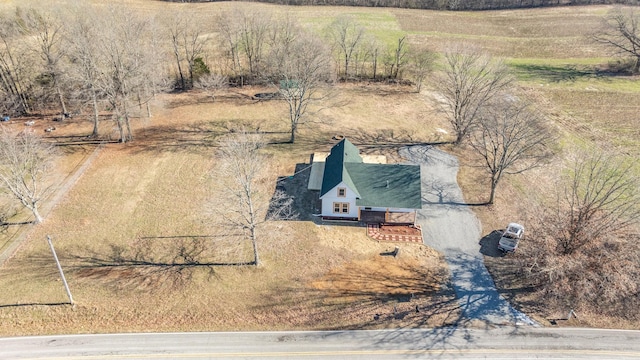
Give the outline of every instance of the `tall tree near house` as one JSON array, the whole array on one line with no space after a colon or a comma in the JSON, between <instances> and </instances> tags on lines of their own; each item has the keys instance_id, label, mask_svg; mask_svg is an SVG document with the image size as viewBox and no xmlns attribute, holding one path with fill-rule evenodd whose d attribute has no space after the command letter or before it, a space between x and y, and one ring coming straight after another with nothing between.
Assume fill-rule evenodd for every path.
<instances>
[{"instance_id":1,"label":"tall tree near house","mask_svg":"<svg viewBox=\"0 0 640 360\"><path fill-rule=\"evenodd\" d=\"M65 28L66 32L65 41L65 45L68 49L68 55L71 63L70 70L68 74L72 82L76 84L80 98L86 100L89 104L91 108L91 118L93 125L91 137L97 137L99 134L99 113L100 109L99 105L104 98L104 94L100 89L100 77L104 75L101 69L104 65L99 50L98 46L101 36L101 32L98 27L97 16L93 7L85 6L78 6L72 10L71 19Z\"/></svg>"},{"instance_id":2,"label":"tall tree near house","mask_svg":"<svg viewBox=\"0 0 640 360\"><path fill-rule=\"evenodd\" d=\"M457 45L445 53L443 68L435 80L435 84L444 101L440 103L455 133L454 144L459 145L478 124L478 117L480 110L500 93L506 90L512 84L512 79L505 65L476 49Z\"/></svg>"},{"instance_id":3,"label":"tall tree near house","mask_svg":"<svg viewBox=\"0 0 640 360\"><path fill-rule=\"evenodd\" d=\"M0 126L0 187L3 188L33 214L35 223L40 223L43 219L39 211L39 207L44 198L51 193L52 187L46 181L51 170L54 156L54 150L50 144L44 142L31 131L25 130L16 134Z\"/></svg>"},{"instance_id":4,"label":"tall tree near house","mask_svg":"<svg viewBox=\"0 0 640 360\"><path fill-rule=\"evenodd\" d=\"M364 28L359 25L352 17L346 16L340 16L329 26L328 31L329 37L338 55L338 63L342 62L344 65L344 77L348 78L350 74L349 69L350 64L357 49L363 39L365 32ZM338 72L340 70L338 65Z\"/></svg>"},{"instance_id":5,"label":"tall tree near house","mask_svg":"<svg viewBox=\"0 0 640 360\"><path fill-rule=\"evenodd\" d=\"M286 59L283 72L280 77L279 92L288 106L290 131L290 143L294 143L299 127L309 121L309 106L326 98L326 94L321 94L321 90L331 79L331 71L329 51L319 39L308 36L300 36L291 46L291 56Z\"/></svg>"},{"instance_id":6,"label":"tall tree near house","mask_svg":"<svg viewBox=\"0 0 640 360\"><path fill-rule=\"evenodd\" d=\"M33 8L18 8L16 12L16 21L20 29L22 35L31 37L35 40L32 45L33 49L41 60L44 71L39 77L41 84L52 88L60 106L60 113L62 120L68 114L64 92L62 86L62 78L65 72L62 66L62 60L65 55L65 46L63 45L64 19L62 19L60 14L54 14L51 9Z\"/></svg>"},{"instance_id":7,"label":"tall tree near house","mask_svg":"<svg viewBox=\"0 0 640 360\"><path fill-rule=\"evenodd\" d=\"M31 65L33 61L22 38L14 17L4 14L0 14L0 89L4 98L3 110L10 114L25 115L31 112L31 105L29 89L33 82L33 77L29 75L33 73Z\"/></svg>"},{"instance_id":8,"label":"tall tree near house","mask_svg":"<svg viewBox=\"0 0 640 360\"><path fill-rule=\"evenodd\" d=\"M180 89L185 90L192 88L196 79L194 79L195 74L196 60L204 55L204 50L207 40L205 33L206 31L202 22L194 21L193 15L183 12L172 13L165 21L168 34L171 40L171 45L177 71Z\"/></svg>"},{"instance_id":9,"label":"tall tree near house","mask_svg":"<svg viewBox=\"0 0 640 360\"><path fill-rule=\"evenodd\" d=\"M636 75L640 70L640 17L634 9L623 10L620 8L613 8L603 20L603 25L599 32L593 35L594 40L607 46L613 50L616 54L629 56L634 59L634 63L632 71Z\"/></svg>"},{"instance_id":10,"label":"tall tree near house","mask_svg":"<svg viewBox=\"0 0 640 360\"><path fill-rule=\"evenodd\" d=\"M497 187L504 174L517 174L539 166L552 155L551 149L553 138L543 122L543 118L540 113L532 109L530 105L516 100L508 100L495 101L491 106L486 106L479 114L478 128L472 133L470 145L483 160L485 167L490 175L490 194L487 204L493 204Z\"/></svg>"},{"instance_id":11,"label":"tall tree near house","mask_svg":"<svg viewBox=\"0 0 640 360\"><path fill-rule=\"evenodd\" d=\"M268 158L263 154L263 148L265 144L262 134L250 134L243 131L224 139L220 144L220 149L217 155L216 167L212 174L220 191L215 197L214 205L216 215L220 217L224 223L221 225L228 227L231 233L240 233L243 241L250 240L254 261L255 266L261 265L259 244L262 238L262 232L269 221L294 218L295 214L292 210L292 199L283 193L278 191L272 196L273 186L269 186L268 178L270 174Z\"/></svg>"}]
</instances>

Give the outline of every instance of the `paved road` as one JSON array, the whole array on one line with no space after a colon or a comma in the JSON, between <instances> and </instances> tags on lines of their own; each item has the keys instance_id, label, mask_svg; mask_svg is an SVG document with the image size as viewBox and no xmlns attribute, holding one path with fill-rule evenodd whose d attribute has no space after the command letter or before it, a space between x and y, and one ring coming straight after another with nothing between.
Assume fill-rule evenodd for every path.
<instances>
[{"instance_id":1,"label":"paved road","mask_svg":"<svg viewBox=\"0 0 640 360\"><path fill-rule=\"evenodd\" d=\"M473 212L465 203L461 190L457 184L458 163L455 157L430 146L413 146L402 150L401 155L410 161L421 165L423 200L423 209L418 212L417 223L422 226L424 243L444 253L446 260L451 271L453 287L462 307L464 320L468 321L479 320L489 324L536 325L533 321L524 314L514 309L497 291L493 280L484 265L479 243L481 236L480 224Z\"/></svg>"},{"instance_id":2,"label":"paved road","mask_svg":"<svg viewBox=\"0 0 640 360\"><path fill-rule=\"evenodd\" d=\"M462 328L447 328L416 330L303 332L192 333L87 335L52 336L13 338L0 338L0 359L174 359L332 359L419 359L427 358L450 359L531 359L535 358L556 359L640 359L640 331L626 331L587 329L556 329L503 327L489 330Z\"/></svg>"}]
</instances>

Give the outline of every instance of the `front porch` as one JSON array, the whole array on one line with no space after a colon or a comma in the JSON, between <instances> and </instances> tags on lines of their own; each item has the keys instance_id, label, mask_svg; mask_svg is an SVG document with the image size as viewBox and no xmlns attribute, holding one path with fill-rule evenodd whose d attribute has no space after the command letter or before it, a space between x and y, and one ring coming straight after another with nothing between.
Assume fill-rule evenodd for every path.
<instances>
[{"instance_id":1,"label":"front porch","mask_svg":"<svg viewBox=\"0 0 640 360\"><path fill-rule=\"evenodd\" d=\"M360 221L368 224L372 223L383 224L408 224L412 225L415 224L416 212L397 212L383 211L361 210L360 213Z\"/></svg>"}]
</instances>

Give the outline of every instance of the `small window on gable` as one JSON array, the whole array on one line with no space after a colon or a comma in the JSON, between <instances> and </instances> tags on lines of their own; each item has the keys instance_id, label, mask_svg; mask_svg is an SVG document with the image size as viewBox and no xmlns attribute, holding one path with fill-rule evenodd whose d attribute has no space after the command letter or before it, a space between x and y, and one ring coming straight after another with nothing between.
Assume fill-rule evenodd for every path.
<instances>
[{"instance_id":1,"label":"small window on gable","mask_svg":"<svg viewBox=\"0 0 640 360\"><path fill-rule=\"evenodd\" d=\"M338 188L338 196L341 197L345 197L346 195L346 188Z\"/></svg>"}]
</instances>

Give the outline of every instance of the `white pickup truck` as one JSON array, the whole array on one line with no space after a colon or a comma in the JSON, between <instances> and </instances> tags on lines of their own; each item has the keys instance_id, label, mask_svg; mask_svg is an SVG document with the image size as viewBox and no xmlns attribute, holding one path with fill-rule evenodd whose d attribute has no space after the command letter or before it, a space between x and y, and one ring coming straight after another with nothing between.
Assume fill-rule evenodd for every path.
<instances>
[{"instance_id":1,"label":"white pickup truck","mask_svg":"<svg viewBox=\"0 0 640 360\"><path fill-rule=\"evenodd\" d=\"M498 245L498 249L504 252L513 252L517 249L519 241L523 237L524 233L524 228L522 225L515 223L510 223L504 231L499 241Z\"/></svg>"}]
</instances>

